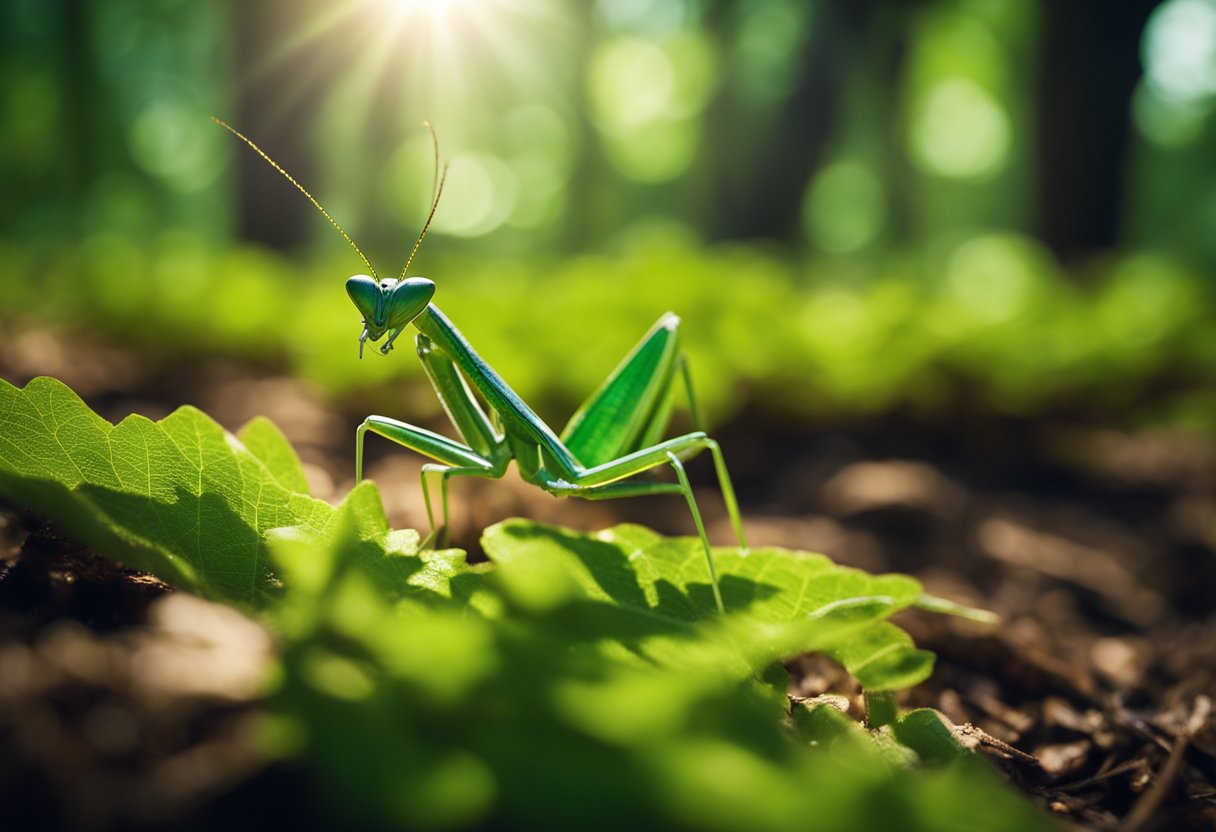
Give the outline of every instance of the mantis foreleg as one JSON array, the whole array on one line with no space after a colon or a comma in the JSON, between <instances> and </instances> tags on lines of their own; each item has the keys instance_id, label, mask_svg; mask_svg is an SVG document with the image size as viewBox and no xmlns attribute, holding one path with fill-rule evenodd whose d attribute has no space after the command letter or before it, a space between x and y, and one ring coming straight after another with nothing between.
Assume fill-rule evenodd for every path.
<instances>
[{"instance_id":1,"label":"mantis foreleg","mask_svg":"<svg viewBox=\"0 0 1216 832\"><path fill-rule=\"evenodd\" d=\"M374 416L365 421L358 437L356 453L357 476L361 475L364 432L368 430L424 454L441 463L424 465L421 474L421 485L432 534L449 526L448 479L455 476L501 477L505 472L511 453L448 356L434 347L430 339L420 333L416 340L417 353L436 394L457 431L468 444L463 444L425 429L387 418ZM439 477L442 523L436 525L431 495L430 480Z\"/></svg>"},{"instance_id":2,"label":"mantis foreleg","mask_svg":"<svg viewBox=\"0 0 1216 832\"><path fill-rule=\"evenodd\" d=\"M442 529L448 526L447 478L454 476L476 476L495 479L504 475L510 456L498 448L492 457L483 457L467 446L429 430L385 417L370 416L358 427L356 446L356 481L362 478L364 437L369 431L427 456L441 463L424 465L421 477L428 518L433 535L440 527L436 527L427 476L441 474Z\"/></svg>"},{"instance_id":3,"label":"mantis foreleg","mask_svg":"<svg viewBox=\"0 0 1216 832\"><path fill-rule=\"evenodd\" d=\"M426 374L452 424L468 445L482 455L491 456L502 442L502 437L484 412L450 357L436 348L431 340L420 332L416 339L416 351Z\"/></svg>"},{"instance_id":4,"label":"mantis foreleg","mask_svg":"<svg viewBox=\"0 0 1216 832\"><path fill-rule=\"evenodd\" d=\"M446 545L450 520L448 479L457 476L472 476L497 479L505 473L506 461L504 459L499 467L490 471L479 468L459 468L429 463L423 465L420 476L426 510L432 534L428 538L436 537L439 545ZM442 524L437 526L435 522L431 497L430 478L439 478Z\"/></svg>"}]
</instances>

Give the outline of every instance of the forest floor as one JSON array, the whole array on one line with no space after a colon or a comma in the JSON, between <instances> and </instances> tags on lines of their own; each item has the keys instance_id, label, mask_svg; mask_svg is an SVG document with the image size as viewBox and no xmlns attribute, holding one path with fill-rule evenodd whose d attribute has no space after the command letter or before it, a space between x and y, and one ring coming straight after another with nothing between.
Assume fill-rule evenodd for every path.
<instances>
[{"instance_id":1,"label":"forest floor","mask_svg":"<svg viewBox=\"0 0 1216 832\"><path fill-rule=\"evenodd\" d=\"M1089 425L960 415L950 426L892 416L853 425L807 429L747 411L715 433L727 453L752 542L823 552L844 565L914 574L933 593L997 612L997 627L909 611L898 622L939 659L931 679L904 695L903 705L937 707L1018 788L1068 827L1133 832L1216 828L1216 448L1189 436L1126 433ZM118 567L65 539L37 519L0 505L0 803L20 827L89 829L210 827L251 828L272 821L308 828L317 822L299 771L260 756L254 738L259 673L271 653L270 639L257 625L230 610L173 592L155 577ZM180 402L198 405L231 430L258 413L272 418L299 449L316 496L338 500L352 484L353 429L363 414L338 411L300 382L219 364L153 379L91 372L87 361L58 373L107 419L137 412L159 419ZM686 513L664 497L615 503L557 501L508 476L503 482L461 481L454 487L453 543L479 557L479 529L515 514L581 529L635 521L667 533L689 533ZM393 526L426 528L418 479L419 459L384 442L369 448L368 474L379 482ZM791 661L793 697L833 692L859 698L847 675L825 659ZM690 468L715 541L731 540L706 462ZM0 377L23 384L23 368L0 361Z\"/></svg>"}]
</instances>

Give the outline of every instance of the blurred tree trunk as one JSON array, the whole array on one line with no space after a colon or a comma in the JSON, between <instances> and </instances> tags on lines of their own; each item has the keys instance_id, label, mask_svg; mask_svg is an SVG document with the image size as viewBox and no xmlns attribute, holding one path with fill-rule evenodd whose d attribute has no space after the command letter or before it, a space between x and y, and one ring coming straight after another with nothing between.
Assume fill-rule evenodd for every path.
<instances>
[{"instance_id":1,"label":"blurred tree trunk","mask_svg":"<svg viewBox=\"0 0 1216 832\"><path fill-rule=\"evenodd\" d=\"M864 72L866 95L889 102L883 122L874 126L893 138L897 133L895 103L906 47L900 35L924 0L820 0L814 3L809 33L799 55L798 82L791 94L760 120L749 115L747 103L736 96L724 95L712 106L708 121L713 143L713 191L711 215L706 221L711 239L744 239L776 236L787 241L801 240L801 205L807 186L833 141L839 139L839 119L854 115L842 113L843 98L858 87L850 82ZM732 4L713 3L708 14L711 29L729 33ZM899 203L892 206L892 224L903 225Z\"/></svg>"},{"instance_id":2,"label":"blurred tree trunk","mask_svg":"<svg viewBox=\"0 0 1216 832\"><path fill-rule=\"evenodd\" d=\"M281 2L261 3L233 3L233 19L236 25L238 97L237 111L233 116L233 126L255 142L308 189L312 177L307 131L310 122L306 96L304 106L281 107L284 93L305 77L303 62L307 60L306 53L298 51L267 62L267 57L275 48L275 31L282 28L283 19L293 19L293 5ZM307 213L314 210L307 200L256 154L243 147L234 156L240 179L237 229L243 239L277 248L288 248L299 244L305 238Z\"/></svg>"},{"instance_id":3,"label":"blurred tree trunk","mask_svg":"<svg viewBox=\"0 0 1216 832\"><path fill-rule=\"evenodd\" d=\"M1141 75L1139 45L1146 20L1161 0L1044 0L1039 120L1040 234L1049 247L1066 260L1115 245L1119 239L1125 183L1124 158L1130 129L1129 110L1132 92Z\"/></svg>"},{"instance_id":4,"label":"blurred tree trunk","mask_svg":"<svg viewBox=\"0 0 1216 832\"><path fill-rule=\"evenodd\" d=\"M62 37L59 41L62 74L59 86L65 97L65 132L75 140L60 157L60 164L64 170L70 197L77 204L83 204L88 188L98 173L97 144L108 137L93 132L101 120L97 112L97 107L104 107L102 92L97 83L97 74L90 36L90 18L88 4L79 0L59 0Z\"/></svg>"},{"instance_id":5,"label":"blurred tree trunk","mask_svg":"<svg viewBox=\"0 0 1216 832\"><path fill-rule=\"evenodd\" d=\"M712 143L713 194L707 228L711 240L790 236L797 228L803 192L812 171L817 167L835 123L842 84L842 59L857 42L860 28L875 0L859 0L851 3L815 3L809 33L801 52L795 89L773 110L762 115L750 109L747 101L728 92L712 105L707 120ZM708 14L711 29L730 34L733 4L714 3Z\"/></svg>"}]
</instances>

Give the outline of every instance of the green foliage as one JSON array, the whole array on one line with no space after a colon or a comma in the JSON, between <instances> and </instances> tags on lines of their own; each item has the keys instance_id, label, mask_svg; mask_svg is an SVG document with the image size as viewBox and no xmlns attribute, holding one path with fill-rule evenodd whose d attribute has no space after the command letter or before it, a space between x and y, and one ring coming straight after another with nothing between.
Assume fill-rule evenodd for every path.
<instances>
[{"instance_id":1,"label":"green foliage","mask_svg":"<svg viewBox=\"0 0 1216 832\"><path fill-rule=\"evenodd\" d=\"M387 603L344 552L340 537L327 550L330 582L287 594L284 604L308 620L307 636L295 629L281 660L270 738L282 755L308 754L334 812L367 825L447 828L487 823L511 828L666 827L701 829L1044 829L1047 821L1001 786L983 764L959 748L937 768L918 768L919 755L888 732L870 733L833 708L787 710L785 672L768 657L787 650L795 637L831 652L882 626L893 605L858 599L822 613L810 628L796 626L805 604L799 584L786 585L780 576L803 556L773 550L755 553L756 567L729 569L735 605L725 619L714 615L691 541L664 542L646 530L624 525L594 536L516 521L488 529L484 543L495 564L493 572L458 574L450 583L451 598ZM818 589L822 597L846 598L868 580L892 586L908 579L861 577L810 557L832 589Z\"/></svg>"},{"instance_id":2,"label":"green foliage","mask_svg":"<svg viewBox=\"0 0 1216 832\"><path fill-rule=\"evenodd\" d=\"M293 449L268 420L254 419L235 438L199 410L185 406L157 423L133 414L114 426L90 410L69 388L52 378L38 378L21 390L0 379L0 497L54 519L59 527L102 553L153 573L178 586L221 600L258 607L269 604L279 584L268 568L266 532L291 526L301 532L323 533L334 521L335 509L301 490L304 475ZM355 490L346 501L367 565L390 553L416 553L417 533L389 533L375 489L367 486ZM404 580L409 573L396 569L384 577Z\"/></svg>"},{"instance_id":3,"label":"green foliage","mask_svg":"<svg viewBox=\"0 0 1216 832\"><path fill-rule=\"evenodd\" d=\"M1040 829L1046 820L1002 788L985 767L965 752L936 770L915 769L916 753L884 733L871 734L832 708L818 709L789 731L784 672L760 671L775 653L793 652L791 638L814 641L826 651L868 644L858 635L881 627L894 605L850 594L881 587L909 602L916 598L914 583L898 576L872 578L793 553L756 551L754 567L728 566L733 603L726 619L717 617L698 568L694 541L666 541L643 529L624 525L593 536L514 520L487 530L484 544L495 564L493 572L464 572L451 579L448 594L389 603L345 550L342 535L311 555L327 558L329 582L287 593L281 615L294 623L278 674L269 737L282 755L308 754L334 812L370 826L459 827L487 822L514 828L655 826L706 829ZM842 601L801 628L802 586L782 578L805 558L828 586L816 592Z\"/></svg>"},{"instance_id":4,"label":"green foliage","mask_svg":"<svg viewBox=\"0 0 1216 832\"><path fill-rule=\"evenodd\" d=\"M0 435L0 493L9 500L58 519L66 530L94 548L206 595L249 603L263 603L271 589L262 533L287 524L320 529L331 510L324 503L285 489L263 461L228 437L220 427L194 408L182 408L157 424L134 414L115 427L88 409L68 388L52 379L35 379L23 391L0 381L0 411L5 430ZM264 438L272 428L264 423L251 426L253 434ZM264 451L273 443L262 441Z\"/></svg>"},{"instance_id":5,"label":"green foliage","mask_svg":"<svg viewBox=\"0 0 1216 832\"><path fill-rule=\"evenodd\" d=\"M262 734L272 754L306 760L335 823L376 827L454 828L488 824L527 828L638 825L717 829L1040 829L1043 818L1000 786L983 766L914 712L880 731L867 731L830 709L789 708L781 659L815 649L836 658L858 678L877 702L925 677L933 661L887 618L911 604L948 609L904 575L874 576L837 566L823 556L765 547L746 555L720 549L717 562L728 615L716 614L696 539L668 539L633 525L587 534L520 520L487 529L483 544L492 564L470 568L461 551L421 551L416 532L389 530L374 484L359 485L335 508L300 493L304 475L292 448L269 422L256 419L234 438L196 409L184 408L156 423L133 415L114 427L91 411L63 384L43 377L21 390L0 382L0 497L52 517L58 526L112 557L152 570L181 587L258 609L281 643ZM923 771L914 764L920 756L944 765Z\"/></svg>"},{"instance_id":6,"label":"green foliage","mask_svg":"<svg viewBox=\"0 0 1216 832\"><path fill-rule=\"evenodd\" d=\"M875 576L836 565L822 555L768 547L741 556L736 549L717 549L715 561L726 609L747 615L743 621L726 621L726 640L738 650L738 666L754 673L779 658L814 649L836 658L871 691L907 688L924 679L932 669L932 655L915 649L906 633L881 619L920 600L919 583L902 575ZM696 670L693 652L677 637L688 622L718 622L709 584L705 581L704 558L697 538L665 538L638 526L618 526L590 536L524 521L509 521L486 530L483 543L503 579L540 607L552 602L561 589L586 599L612 603L613 616L620 621L632 618L631 632L642 632L662 620L657 641L633 640L622 647L648 663L671 663L679 669ZM710 663L721 664L721 657L714 656Z\"/></svg>"},{"instance_id":7,"label":"green foliage","mask_svg":"<svg viewBox=\"0 0 1216 832\"><path fill-rule=\"evenodd\" d=\"M1204 400L1215 381L1209 332L1216 305L1200 277L1163 257L1142 255L1113 261L1085 288L1068 279L1038 245L1014 235L986 235L968 239L944 255L899 258L875 264L870 277L853 279L832 263L792 264L744 247L703 250L650 244L616 257L584 257L561 262L428 260L426 270L438 283L435 301L515 389L554 423L562 423L656 319L670 309L684 318L681 335L707 415L717 421L746 406L807 418L847 418L904 408L949 415L959 402L1011 414L1068 413L1129 419L1168 418L1216 430ZM225 354L266 362L275 360L334 395L348 396L357 385L379 412L401 412L401 381L411 396L408 413L415 421L440 412L405 341L388 360L373 354L359 364L359 316L342 291L350 258L299 268L259 250L212 251L185 237L170 236L143 250L112 237L94 239L74 252L7 257L0 262L0 307L71 328L86 327L139 350L144 360L178 361Z\"/></svg>"}]
</instances>

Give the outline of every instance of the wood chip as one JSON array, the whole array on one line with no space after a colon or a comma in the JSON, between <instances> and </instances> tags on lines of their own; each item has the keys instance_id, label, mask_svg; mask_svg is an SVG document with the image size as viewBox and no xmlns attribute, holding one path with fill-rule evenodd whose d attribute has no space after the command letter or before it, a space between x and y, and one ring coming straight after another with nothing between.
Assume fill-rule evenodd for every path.
<instances>
[{"instance_id":1,"label":"wood chip","mask_svg":"<svg viewBox=\"0 0 1216 832\"><path fill-rule=\"evenodd\" d=\"M1033 752L1043 770L1054 779L1061 779L1077 772L1088 762L1094 744L1086 738L1069 743L1040 746Z\"/></svg>"}]
</instances>

